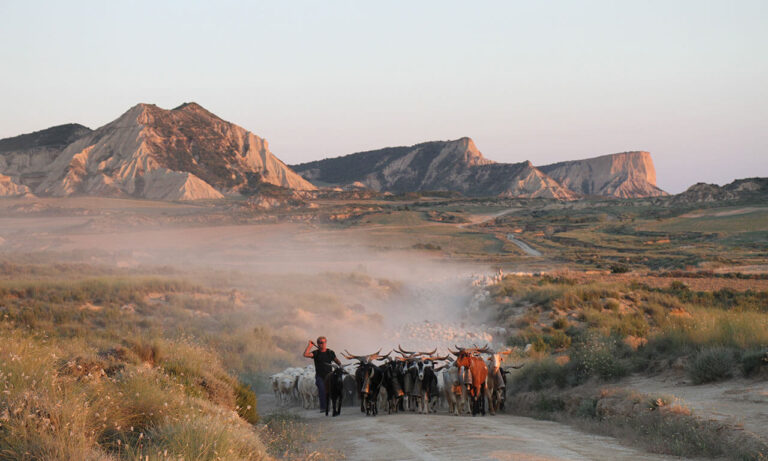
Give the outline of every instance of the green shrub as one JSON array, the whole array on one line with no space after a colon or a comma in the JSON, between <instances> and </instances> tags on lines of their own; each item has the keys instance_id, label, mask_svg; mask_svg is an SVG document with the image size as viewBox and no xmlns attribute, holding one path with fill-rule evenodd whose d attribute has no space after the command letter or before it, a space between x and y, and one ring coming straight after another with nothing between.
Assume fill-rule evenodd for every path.
<instances>
[{"instance_id":1,"label":"green shrub","mask_svg":"<svg viewBox=\"0 0 768 461\"><path fill-rule=\"evenodd\" d=\"M758 373L761 369L768 368L768 350L754 350L744 353L741 359L741 366L744 376L750 377Z\"/></svg>"},{"instance_id":2,"label":"green shrub","mask_svg":"<svg viewBox=\"0 0 768 461\"><path fill-rule=\"evenodd\" d=\"M616 274L629 272L631 269L630 267L622 264L611 264L610 269L611 273L616 273Z\"/></svg>"},{"instance_id":3,"label":"green shrub","mask_svg":"<svg viewBox=\"0 0 768 461\"><path fill-rule=\"evenodd\" d=\"M561 330L565 330L569 327L569 323L566 317L557 317L553 322L552 326L556 329Z\"/></svg>"},{"instance_id":4,"label":"green shrub","mask_svg":"<svg viewBox=\"0 0 768 461\"><path fill-rule=\"evenodd\" d=\"M615 338L592 334L582 343L577 344L571 349L570 358L570 364L575 370L577 382L583 382L593 376L606 381L612 381L626 376L629 372L629 365L621 358L625 353L622 343Z\"/></svg>"},{"instance_id":5,"label":"green shrub","mask_svg":"<svg viewBox=\"0 0 768 461\"><path fill-rule=\"evenodd\" d=\"M549 397L543 394L540 394L534 405L534 409L539 412L545 413L562 412L565 408L565 402L562 398L556 397Z\"/></svg>"},{"instance_id":6,"label":"green shrub","mask_svg":"<svg viewBox=\"0 0 768 461\"><path fill-rule=\"evenodd\" d=\"M257 409L257 397L250 387L238 381L235 385L235 392L238 415L249 423L256 424L259 420L259 415Z\"/></svg>"},{"instance_id":7,"label":"green shrub","mask_svg":"<svg viewBox=\"0 0 768 461\"><path fill-rule=\"evenodd\" d=\"M569 384L569 371L567 366L562 366L557 363L551 358L546 359L529 363L518 373L514 375L511 384L511 389L515 392L536 391L553 387L563 388Z\"/></svg>"},{"instance_id":8,"label":"green shrub","mask_svg":"<svg viewBox=\"0 0 768 461\"><path fill-rule=\"evenodd\" d=\"M639 313L634 313L632 314L620 316L619 321L612 329L612 332L622 337L630 336L645 337L649 334L650 327L644 315Z\"/></svg>"},{"instance_id":9,"label":"green shrub","mask_svg":"<svg viewBox=\"0 0 768 461\"><path fill-rule=\"evenodd\" d=\"M620 308L620 304L618 300L613 298L610 298L605 301L604 308L615 312L618 312Z\"/></svg>"},{"instance_id":10,"label":"green shrub","mask_svg":"<svg viewBox=\"0 0 768 461\"><path fill-rule=\"evenodd\" d=\"M694 384L701 384L721 380L732 376L732 372L734 361L734 352L730 349L719 347L712 347L700 351L690 362L688 368L688 374Z\"/></svg>"},{"instance_id":11,"label":"green shrub","mask_svg":"<svg viewBox=\"0 0 768 461\"><path fill-rule=\"evenodd\" d=\"M547 335L543 338L551 348L556 350L561 349L565 349L571 346L572 341L570 337L563 331L559 330L555 330L551 335Z\"/></svg>"},{"instance_id":12,"label":"green shrub","mask_svg":"<svg viewBox=\"0 0 768 461\"><path fill-rule=\"evenodd\" d=\"M598 401L596 398L583 398L579 403L578 407L576 411L577 416L588 418L597 418L597 411L596 409Z\"/></svg>"}]
</instances>

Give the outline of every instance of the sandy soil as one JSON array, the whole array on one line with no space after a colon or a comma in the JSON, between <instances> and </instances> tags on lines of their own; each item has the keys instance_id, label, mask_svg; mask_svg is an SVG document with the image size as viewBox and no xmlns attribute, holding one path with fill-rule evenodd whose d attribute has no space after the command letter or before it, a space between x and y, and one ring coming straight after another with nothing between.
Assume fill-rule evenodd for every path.
<instances>
[{"instance_id":1,"label":"sandy soil","mask_svg":"<svg viewBox=\"0 0 768 461\"><path fill-rule=\"evenodd\" d=\"M437 414L417 415L412 413L367 417L360 413L359 408L343 407L341 416L333 418L315 410L292 410L308 419L309 424L323 424L320 445L333 448L352 460L466 460L533 461L556 460L670 460L679 458L651 454L622 445L612 438L590 435L558 423L508 415L477 417L457 417L448 415L444 410ZM267 413L273 401L272 395L262 395L259 400L260 412Z\"/></svg>"}]
</instances>

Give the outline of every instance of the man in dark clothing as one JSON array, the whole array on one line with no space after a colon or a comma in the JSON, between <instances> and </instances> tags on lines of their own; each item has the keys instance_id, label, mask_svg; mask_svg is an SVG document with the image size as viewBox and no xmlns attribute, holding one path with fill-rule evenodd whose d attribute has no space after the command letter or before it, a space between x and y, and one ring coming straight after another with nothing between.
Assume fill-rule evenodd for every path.
<instances>
[{"instance_id":1,"label":"man in dark clothing","mask_svg":"<svg viewBox=\"0 0 768 461\"><path fill-rule=\"evenodd\" d=\"M321 411L325 411L327 405L325 383L327 376L331 374L332 370L331 361L341 365L340 361L336 356L334 351L327 348L327 339L323 336L317 337L317 345L310 339L304 353L304 357L314 359L314 364L316 372L316 376L315 380L318 391ZM313 351L311 347L316 347L317 349Z\"/></svg>"}]
</instances>

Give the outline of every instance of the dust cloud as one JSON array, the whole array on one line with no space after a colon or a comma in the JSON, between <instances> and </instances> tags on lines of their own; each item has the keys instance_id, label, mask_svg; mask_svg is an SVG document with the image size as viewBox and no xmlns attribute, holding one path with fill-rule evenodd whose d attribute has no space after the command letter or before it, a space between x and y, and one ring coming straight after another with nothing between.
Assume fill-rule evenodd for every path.
<instances>
[{"instance_id":1,"label":"dust cloud","mask_svg":"<svg viewBox=\"0 0 768 461\"><path fill-rule=\"evenodd\" d=\"M346 349L354 354L385 353L400 344L408 350L437 350L441 355L454 345L500 343L504 332L487 326L480 307L487 296L486 285L491 268L487 266L455 262L434 254L405 248L381 248L345 229L294 224L203 226L183 227L148 225L121 229L116 225L102 230L92 219L52 218L30 221L34 228L26 228L16 219L11 227L0 225L0 236L5 239L0 252L54 251L59 255L81 255L87 261L124 268L165 267L183 272L214 273L219 279L232 277L232 285L244 295L243 309L268 327L282 348L296 354L298 362L306 341L323 334L329 338L329 347L339 352Z\"/></svg>"}]
</instances>

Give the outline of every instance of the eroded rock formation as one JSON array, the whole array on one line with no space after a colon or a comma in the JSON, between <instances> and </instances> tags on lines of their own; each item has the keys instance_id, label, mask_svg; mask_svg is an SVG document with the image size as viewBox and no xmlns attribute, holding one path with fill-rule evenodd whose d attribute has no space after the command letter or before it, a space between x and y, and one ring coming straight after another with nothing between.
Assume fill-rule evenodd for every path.
<instances>
[{"instance_id":1,"label":"eroded rock formation","mask_svg":"<svg viewBox=\"0 0 768 461\"><path fill-rule=\"evenodd\" d=\"M562 162L537 167L543 172L574 192L585 195L611 196L621 198L632 198L668 195L656 186L656 173L650 153L642 151L636 151L605 155L588 159Z\"/></svg>"},{"instance_id":2,"label":"eroded rock formation","mask_svg":"<svg viewBox=\"0 0 768 461\"><path fill-rule=\"evenodd\" d=\"M223 120L194 103L188 103L171 110L165 110L150 104L138 104L112 122L96 130L72 130L71 137L60 136L56 139L70 141L65 143L34 143L29 140L42 138L36 133L0 141L0 148L7 146L6 151L0 151L0 171L17 183L28 187L40 195L65 196L77 194L108 196L129 196L165 200L221 199L224 195L251 191L264 183L297 190L311 190L315 187L295 173L271 153L265 140L238 126Z\"/></svg>"},{"instance_id":3,"label":"eroded rock formation","mask_svg":"<svg viewBox=\"0 0 768 461\"><path fill-rule=\"evenodd\" d=\"M395 147L359 153L297 165L292 167L305 178L318 184L327 185L346 185L358 183L377 191L385 191L397 193L416 191L445 190L457 191L469 196L543 197L562 199L573 199L576 195L536 169L529 161L515 164L501 164L485 158L471 139L466 137L453 141L442 141L428 142L408 147Z\"/></svg>"}]
</instances>

